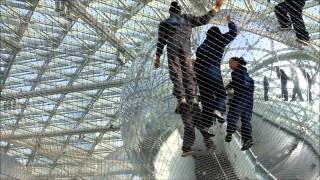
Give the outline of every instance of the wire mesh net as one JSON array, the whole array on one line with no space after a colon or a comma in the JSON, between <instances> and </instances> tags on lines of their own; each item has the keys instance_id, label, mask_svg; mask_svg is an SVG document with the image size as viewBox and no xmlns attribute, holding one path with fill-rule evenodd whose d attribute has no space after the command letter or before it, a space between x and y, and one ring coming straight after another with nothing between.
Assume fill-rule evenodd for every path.
<instances>
[{"instance_id":1,"label":"wire mesh net","mask_svg":"<svg viewBox=\"0 0 320 180\"><path fill-rule=\"evenodd\" d=\"M319 1L294 1L288 0L284 2L255 0L235 1L225 0L219 10L219 1L206 1L180 0L175 3L165 0L107 0L46 0L24 1L6 0L1 2L1 62L0 66L1 86L1 131L0 136L1 160L0 177L6 179L14 178L23 179L275 179L319 179L319 7Z\"/></svg>"}]
</instances>

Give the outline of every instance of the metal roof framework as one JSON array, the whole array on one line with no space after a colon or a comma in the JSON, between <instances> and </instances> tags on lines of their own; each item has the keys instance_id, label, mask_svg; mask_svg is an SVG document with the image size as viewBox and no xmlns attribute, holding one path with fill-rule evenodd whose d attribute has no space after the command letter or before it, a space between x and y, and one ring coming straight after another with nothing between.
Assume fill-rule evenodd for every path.
<instances>
[{"instance_id":1,"label":"metal roof framework","mask_svg":"<svg viewBox=\"0 0 320 180\"><path fill-rule=\"evenodd\" d=\"M0 60L1 124L0 145L2 150L9 155L16 158L24 165L31 169L34 175L40 177L69 177L79 176L84 178L92 175L92 171L80 167L64 168L69 164L84 164L89 159L93 161L102 161L110 154L123 145L120 129L121 123L118 117L118 112L121 106L122 85L132 80L126 76L130 66L130 61L137 61L156 41L157 30L159 21L167 16L168 2L157 0L148 0L132 1L122 0L116 1L110 0L102 1L92 0L66 1L73 18L66 18L55 11L55 2L51 0L3 0L0 7L1 13L0 25L1 37ZM240 22L250 17L250 24L239 24L239 28L244 32L260 37L253 43L246 39L246 46L230 47L227 52L242 50L265 53L264 57L254 60L250 69L258 76L268 69L270 64L277 62L298 59L309 60L303 62L315 76L318 72L320 39L319 24L320 16L314 13L315 9L319 8L319 3L315 0L307 1L304 12L306 24L312 37L311 46L305 48L294 42L285 34L279 34L271 33L267 28L273 20L274 16L272 12L276 1L247 0L242 4L238 4L231 1L226 1L226 6L212 22L223 25L223 18L230 13ZM184 9L190 10L196 13L203 12L209 4L191 0L183 0ZM311 117L315 114L299 105L293 107L282 105L284 116L291 117L293 113L301 117L301 110ZM255 47L259 42L267 39L282 44L281 49L275 49L272 44L259 48ZM123 168L112 174L133 174L127 163L118 163ZM118 61L120 56L124 62Z\"/></svg>"}]
</instances>

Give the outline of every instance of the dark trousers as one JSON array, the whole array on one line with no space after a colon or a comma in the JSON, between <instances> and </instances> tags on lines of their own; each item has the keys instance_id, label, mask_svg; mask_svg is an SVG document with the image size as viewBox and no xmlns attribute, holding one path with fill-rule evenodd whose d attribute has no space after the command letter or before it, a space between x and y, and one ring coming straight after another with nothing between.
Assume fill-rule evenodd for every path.
<instances>
[{"instance_id":1,"label":"dark trousers","mask_svg":"<svg viewBox=\"0 0 320 180\"><path fill-rule=\"evenodd\" d=\"M292 97L292 100L296 100L296 96L298 93L298 96L301 102L302 100L303 102L303 99L300 87L298 85L294 85Z\"/></svg>"},{"instance_id":2,"label":"dark trousers","mask_svg":"<svg viewBox=\"0 0 320 180\"><path fill-rule=\"evenodd\" d=\"M308 100L309 102L312 101L311 87L308 87Z\"/></svg>"},{"instance_id":3,"label":"dark trousers","mask_svg":"<svg viewBox=\"0 0 320 180\"><path fill-rule=\"evenodd\" d=\"M282 93L281 97L284 98L285 101L288 101L288 95L287 84L282 84L281 87L281 95Z\"/></svg>"},{"instance_id":4,"label":"dark trousers","mask_svg":"<svg viewBox=\"0 0 320 180\"><path fill-rule=\"evenodd\" d=\"M252 139L252 134L251 136L252 130L251 122L253 103L253 97L235 97L231 100L229 110L227 116L227 123L228 121L227 128L227 133L232 134L236 131L237 127L237 123L240 117L241 119L241 133L242 139L244 142L248 140Z\"/></svg>"},{"instance_id":5,"label":"dark trousers","mask_svg":"<svg viewBox=\"0 0 320 180\"><path fill-rule=\"evenodd\" d=\"M198 123L197 116L198 115L194 115L194 117L190 111L188 111L188 107L184 108L183 109L181 115L182 121L183 119L184 128L183 143L182 150L185 151L191 150L193 145L194 145L195 135L195 127L197 127L200 131L206 143L210 141L210 135L205 131L200 128Z\"/></svg>"},{"instance_id":6,"label":"dark trousers","mask_svg":"<svg viewBox=\"0 0 320 180\"><path fill-rule=\"evenodd\" d=\"M196 70L197 74L196 76L200 94L199 99L202 104L202 108L201 117L199 121L200 126L205 127L210 127L213 123L214 119L213 114L214 110L219 110L217 111L225 112L226 110L225 99L226 101L226 94L221 74L221 70L218 66L212 65L209 68L201 67L201 65L196 65Z\"/></svg>"},{"instance_id":7,"label":"dark trousers","mask_svg":"<svg viewBox=\"0 0 320 180\"><path fill-rule=\"evenodd\" d=\"M268 101L268 88L264 88L264 100L267 101Z\"/></svg>"},{"instance_id":8,"label":"dark trousers","mask_svg":"<svg viewBox=\"0 0 320 180\"><path fill-rule=\"evenodd\" d=\"M196 85L194 77L195 74L193 69L191 57L191 49L188 43L184 44L180 44L168 43L167 51L168 53L168 62L170 78L173 84L173 95L178 99L183 98L181 97L191 98L196 96Z\"/></svg>"},{"instance_id":9,"label":"dark trousers","mask_svg":"<svg viewBox=\"0 0 320 180\"><path fill-rule=\"evenodd\" d=\"M298 4L297 1L289 0L291 1L282 2L275 6L275 13L281 27L288 27L292 25L293 25L296 35L298 39L308 40L310 39L309 34L306 30L305 24L302 15L303 15L302 11L305 4L305 2L301 1L300 0Z\"/></svg>"}]
</instances>

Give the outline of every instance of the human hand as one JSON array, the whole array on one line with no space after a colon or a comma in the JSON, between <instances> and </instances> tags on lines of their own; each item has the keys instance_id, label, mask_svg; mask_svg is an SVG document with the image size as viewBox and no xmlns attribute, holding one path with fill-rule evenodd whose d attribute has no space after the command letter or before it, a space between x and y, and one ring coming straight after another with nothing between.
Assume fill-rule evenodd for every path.
<instances>
[{"instance_id":1,"label":"human hand","mask_svg":"<svg viewBox=\"0 0 320 180\"><path fill-rule=\"evenodd\" d=\"M216 10L220 10L221 7L223 3L223 0L216 0L215 10L216 8Z\"/></svg>"},{"instance_id":2,"label":"human hand","mask_svg":"<svg viewBox=\"0 0 320 180\"><path fill-rule=\"evenodd\" d=\"M228 15L227 17L227 21L229 24L232 20L230 15Z\"/></svg>"}]
</instances>

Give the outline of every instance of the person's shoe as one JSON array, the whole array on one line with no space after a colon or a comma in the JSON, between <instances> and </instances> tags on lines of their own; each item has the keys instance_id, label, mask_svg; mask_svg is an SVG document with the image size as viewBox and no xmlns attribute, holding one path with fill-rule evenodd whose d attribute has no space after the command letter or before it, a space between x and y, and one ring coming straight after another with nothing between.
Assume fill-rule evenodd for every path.
<instances>
[{"instance_id":1,"label":"person's shoe","mask_svg":"<svg viewBox=\"0 0 320 180\"><path fill-rule=\"evenodd\" d=\"M225 142L229 142L227 143L231 142L232 138L232 134L227 133L226 137L225 138Z\"/></svg>"},{"instance_id":2,"label":"person's shoe","mask_svg":"<svg viewBox=\"0 0 320 180\"><path fill-rule=\"evenodd\" d=\"M253 140L251 139L249 140L248 140L244 142L242 147L241 150L242 151L248 150L251 146L252 148L253 142Z\"/></svg>"},{"instance_id":3,"label":"person's shoe","mask_svg":"<svg viewBox=\"0 0 320 180\"><path fill-rule=\"evenodd\" d=\"M185 97L181 97L183 98L179 99L175 110L175 113L180 114L182 109L187 106L187 102Z\"/></svg>"},{"instance_id":4,"label":"person's shoe","mask_svg":"<svg viewBox=\"0 0 320 180\"><path fill-rule=\"evenodd\" d=\"M233 96L234 94L234 89L232 88L230 89L226 89L226 94L229 96Z\"/></svg>"},{"instance_id":5,"label":"person's shoe","mask_svg":"<svg viewBox=\"0 0 320 180\"><path fill-rule=\"evenodd\" d=\"M290 102L296 101L296 99L291 99Z\"/></svg>"},{"instance_id":6,"label":"person's shoe","mask_svg":"<svg viewBox=\"0 0 320 180\"><path fill-rule=\"evenodd\" d=\"M187 151L183 150L183 152L181 156L184 157L192 155L194 152L193 150L185 150Z\"/></svg>"},{"instance_id":7,"label":"person's shoe","mask_svg":"<svg viewBox=\"0 0 320 180\"><path fill-rule=\"evenodd\" d=\"M217 118L219 123L224 123L225 121L225 113L217 110L214 110L214 114L215 114Z\"/></svg>"},{"instance_id":8,"label":"person's shoe","mask_svg":"<svg viewBox=\"0 0 320 180\"><path fill-rule=\"evenodd\" d=\"M309 44L309 40L301 39L297 38L299 39L296 39L297 42L302 44L306 46L310 45Z\"/></svg>"},{"instance_id":9,"label":"person's shoe","mask_svg":"<svg viewBox=\"0 0 320 180\"><path fill-rule=\"evenodd\" d=\"M206 147L208 152L216 150L215 149L215 145L213 141L211 140L213 139L208 138L204 140L204 143Z\"/></svg>"},{"instance_id":10,"label":"person's shoe","mask_svg":"<svg viewBox=\"0 0 320 180\"><path fill-rule=\"evenodd\" d=\"M215 136L216 135L210 132L210 128L208 127L206 127L201 130L202 132L202 134L203 132L205 136L209 138L210 138Z\"/></svg>"},{"instance_id":11,"label":"person's shoe","mask_svg":"<svg viewBox=\"0 0 320 180\"><path fill-rule=\"evenodd\" d=\"M200 105L198 100L195 96L193 99L192 97L191 104L191 109L192 107L191 111L194 112L200 112Z\"/></svg>"}]
</instances>

